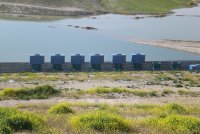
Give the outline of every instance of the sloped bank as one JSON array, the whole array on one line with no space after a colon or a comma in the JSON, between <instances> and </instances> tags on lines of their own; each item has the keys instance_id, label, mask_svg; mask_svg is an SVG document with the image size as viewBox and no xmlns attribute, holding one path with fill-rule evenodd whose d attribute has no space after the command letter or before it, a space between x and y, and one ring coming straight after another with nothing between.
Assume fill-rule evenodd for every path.
<instances>
[{"instance_id":1,"label":"sloped bank","mask_svg":"<svg viewBox=\"0 0 200 134\"><path fill-rule=\"evenodd\" d=\"M4 14L21 15L21 16L26 15L40 15L57 16L82 16L98 14L102 14L104 12L96 11L89 11L84 9L68 7L60 8L47 7L43 6L30 5L24 4L20 4L10 3L0 2L0 13Z\"/></svg>"}]
</instances>

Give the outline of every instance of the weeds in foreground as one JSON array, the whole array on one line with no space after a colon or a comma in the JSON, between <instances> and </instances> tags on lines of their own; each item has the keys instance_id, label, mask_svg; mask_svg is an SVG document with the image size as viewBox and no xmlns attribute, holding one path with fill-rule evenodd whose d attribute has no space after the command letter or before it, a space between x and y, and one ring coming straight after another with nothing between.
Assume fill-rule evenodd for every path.
<instances>
[{"instance_id":1,"label":"weeds in foreground","mask_svg":"<svg viewBox=\"0 0 200 134\"><path fill-rule=\"evenodd\" d=\"M7 88L0 92L0 98L7 98L24 99L46 99L51 96L53 96L59 93L60 92L52 87L53 86L46 85L42 86L38 86L34 88L23 88L19 89Z\"/></svg>"},{"instance_id":2,"label":"weeds in foreground","mask_svg":"<svg viewBox=\"0 0 200 134\"><path fill-rule=\"evenodd\" d=\"M56 105L53 105L53 107L61 105L61 104L65 104L68 108L73 109L73 113L67 114L69 113L53 114L49 114L47 111L52 108L52 107L49 103L48 108L45 106L46 111L42 112L43 117L47 118L47 122L45 122L51 129L60 134L69 133L96 133L100 134L121 133L139 133L143 134L148 133L173 134L177 134L181 133L186 134L199 134L200 107L196 105L194 106L183 105L175 103L163 105L141 104L130 104L124 103L118 104L98 103L76 102L67 102L67 106L65 101L65 103L60 103ZM40 111L44 105L38 104L33 104L31 105L22 106L16 107L24 111L29 109L31 112L33 107L35 112L41 113ZM14 109L6 108L7 112L11 111ZM4 127L5 130L9 128ZM29 125L29 122L25 123ZM31 130L35 132L35 129ZM47 129L48 127L44 128ZM9 116L10 115L4 115Z\"/></svg>"},{"instance_id":3,"label":"weeds in foreground","mask_svg":"<svg viewBox=\"0 0 200 134\"><path fill-rule=\"evenodd\" d=\"M130 131L132 127L131 125L132 125L131 121L113 113L109 113L104 111L96 111L92 112L71 117L70 119L70 123L75 132L80 132L86 130L86 131L93 130L103 132L126 132Z\"/></svg>"},{"instance_id":4,"label":"weeds in foreground","mask_svg":"<svg viewBox=\"0 0 200 134\"><path fill-rule=\"evenodd\" d=\"M73 113L73 111L67 103L62 103L55 105L51 107L48 111L48 113L53 114L64 114Z\"/></svg>"},{"instance_id":5,"label":"weeds in foreground","mask_svg":"<svg viewBox=\"0 0 200 134\"><path fill-rule=\"evenodd\" d=\"M169 115L165 117L161 117L151 118L147 120L146 121L145 123L149 124L147 125L153 127L152 129L156 130L160 130L166 133L173 134L199 134L200 132L200 119L193 116L179 115Z\"/></svg>"},{"instance_id":6,"label":"weeds in foreground","mask_svg":"<svg viewBox=\"0 0 200 134\"><path fill-rule=\"evenodd\" d=\"M39 134L52 133L45 122L45 118L39 115L29 112L22 112L15 109L7 108L1 108L0 106L0 133L3 134L11 134L15 132L24 131L24 130L32 132L32 131Z\"/></svg>"}]
</instances>

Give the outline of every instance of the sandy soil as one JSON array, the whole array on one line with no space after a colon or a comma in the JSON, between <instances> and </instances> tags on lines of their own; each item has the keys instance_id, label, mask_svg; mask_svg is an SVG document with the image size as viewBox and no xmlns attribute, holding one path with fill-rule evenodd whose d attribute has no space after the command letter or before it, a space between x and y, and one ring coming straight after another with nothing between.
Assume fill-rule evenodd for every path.
<instances>
[{"instance_id":1,"label":"sandy soil","mask_svg":"<svg viewBox=\"0 0 200 134\"><path fill-rule=\"evenodd\" d=\"M173 49L187 52L198 54L200 54L200 41L191 41L175 40L137 40L131 39L130 42L136 43L140 44L149 45L160 47Z\"/></svg>"}]
</instances>

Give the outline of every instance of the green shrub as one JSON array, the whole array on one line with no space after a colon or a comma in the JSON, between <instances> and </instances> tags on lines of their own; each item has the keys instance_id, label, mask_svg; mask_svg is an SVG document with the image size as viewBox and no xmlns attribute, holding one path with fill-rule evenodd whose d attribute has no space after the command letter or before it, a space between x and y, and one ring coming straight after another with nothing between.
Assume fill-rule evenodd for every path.
<instances>
[{"instance_id":1,"label":"green shrub","mask_svg":"<svg viewBox=\"0 0 200 134\"><path fill-rule=\"evenodd\" d=\"M196 97L200 96L200 92L193 91L187 90L178 90L178 94L180 95L184 95L189 96Z\"/></svg>"},{"instance_id":2,"label":"green shrub","mask_svg":"<svg viewBox=\"0 0 200 134\"><path fill-rule=\"evenodd\" d=\"M153 97L158 96L158 91L154 90L149 92L149 96Z\"/></svg>"},{"instance_id":3,"label":"green shrub","mask_svg":"<svg viewBox=\"0 0 200 134\"><path fill-rule=\"evenodd\" d=\"M187 112L187 110L182 106L178 104L172 103L173 104L169 104L165 106L164 105L164 110L169 114L186 114Z\"/></svg>"},{"instance_id":4,"label":"green shrub","mask_svg":"<svg viewBox=\"0 0 200 134\"><path fill-rule=\"evenodd\" d=\"M93 94L98 93L96 94L100 94L115 93L129 93L130 91L130 90L122 88L109 88L100 87L96 88L87 90L87 93Z\"/></svg>"},{"instance_id":5,"label":"green shrub","mask_svg":"<svg viewBox=\"0 0 200 134\"><path fill-rule=\"evenodd\" d=\"M48 113L55 114L64 114L73 113L73 111L69 106L67 103L62 103L58 104L54 106L51 107L48 111Z\"/></svg>"},{"instance_id":6,"label":"green shrub","mask_svg":"<svg viewBox=\"0 0 200 134\"><path fill-rule=\"evenodd\" d=\"M74 130L78 132L86 130L90 130L91 129L95 131L106 132L127 132L131 130L131 123L129 120L125 119L122 117L118 115L111 113L103 111L96 111L94 112L88 113L71 117L70 119L70 123Z\"/></svg>"},{"instance_id":7,"label":"green shrub","mask_svg":"<svg viewBox=\"0 0 200 134\"><path fill-rule=\"evenodd\" d=\"M177 83L176 82L175 87L180 88L184 87L182 83Z\"/></svg>"},{"instance_id":8,"label":"green shrub","mask_svg":"<svg viewBox=\"0 0 200 134\"><path fill-rule=\"evenodd\" d=\"M178 94L181 95L189 95L190 93L190 91L186 90L178 90Z\"/></svg>"},{"instance_id":9,"label":"green shrub","mask_svg":"<svg viewBox=\"0 0 200 134\"><path fill-rule=\"evenodd\" d=\"M163 96L168 95L176 93L170 89L164 89L161 94Z\"/></svg>"},{"instance_id":10,"label":"green shrub","mask_svg":"<svg viewBox=\"0 0 200 134\"><path fill-rule=\"evenodd\" d=\"M132 93L133 95L143 97L148 96L148 92L143 90L133 90Z\"/></svg>"},{"instance_id":11,"label":"green shrub","mask_svg":"<svg viewBox=\"0 0 200 134\"><path fill-rule=\"evenodd\" d=\"M7 88L3 89L2 95L7 96L16 96L16 95L15 91L11 88Z\"/></svg>"},{"instance_id":12,"label":"green shrub","mask_svg":"<svg viewBox=\"0 0 200 134\"><path fill-rule=\"evenodd\" d=\"M0 133L3 134L9 134L11 133L25 130L37 133L46 133L46 132L50 133L49 129L46 124L44 118L38 115L28 112L21 112L15 109L7 108L1 108L0 106Z\"/></svg>"},{"instance_id":13,"label":"green shrub","mask_svg":"<svg viewBox=\"0 0 200 134\"><path fill-rule=\"evenodd\" d=\"M164 118L152 118L147 121L149 125L153 126L155 130L156 129L159 129L166 132L166 133L179 134L199 134L200 132L200 119L192 116L174 115L170 115Z\"/></svg>"},{"instance_id":14,"label":"green shrub","mask_svg":"<svg viewBox=\"0 0 200 134\"><path fill-rule=\"evenodd\" d=\"M1 127L0 125L0 134L12 134L13 132L13 130L8 126L4 124L0 123Z\"/></svg>"},{"instance_id":15,"label":"green shrub","mask_svg":"<svg viewBox=\"0 0 200 134\"><path fill-rule=\"evenodd\" d=\"M38 86L34 88L29 88L31 89L27 88L17 89L7 88L2 91L1 92L1 97L13 98L22 99L45 99L58 93L59 93L59 91L53 88L54 87L47 85L43 85L45 86Z\"/></svg>"}]
</instances>

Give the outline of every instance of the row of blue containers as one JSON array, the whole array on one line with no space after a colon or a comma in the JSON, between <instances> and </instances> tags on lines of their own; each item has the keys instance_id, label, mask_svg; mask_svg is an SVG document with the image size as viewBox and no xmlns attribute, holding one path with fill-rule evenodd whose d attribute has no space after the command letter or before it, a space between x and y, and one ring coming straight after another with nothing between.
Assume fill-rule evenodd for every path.
<instances>
[{"instance_id":1,"label":"row of blue containers","mask_svg":"<svg viewBox=\"0 0 200 134\"><path fill-rule=\"evenodd\" d=\"M30 56L30 64L33 65L40 65L44 64L45 60L45 58L44 56L39 54L35 54ZM65 63L65 57L64 55L56 54L51 56L51 64L57 65L61 65ZM71 56L71 64L72 64L76 65L81 64L85 62L85 57L84 55L76 54ZM126 55L122 54L117 54L113 55L112 63L115 64L122 64L126 63ZM145 62L145 55L143 54L132 54L132 58L131 62L134 64L141 64ZM93 64L103 64L104 62L104 55L96 54L94 55L92 55L91 58L90 63Z\"/></svg>"}]
</instances>

